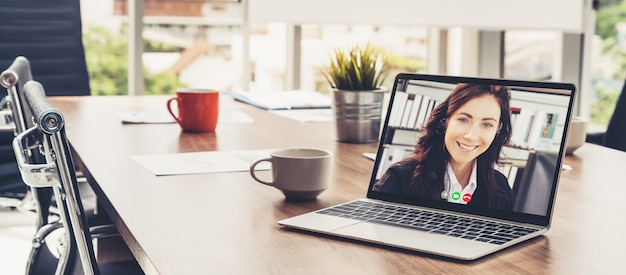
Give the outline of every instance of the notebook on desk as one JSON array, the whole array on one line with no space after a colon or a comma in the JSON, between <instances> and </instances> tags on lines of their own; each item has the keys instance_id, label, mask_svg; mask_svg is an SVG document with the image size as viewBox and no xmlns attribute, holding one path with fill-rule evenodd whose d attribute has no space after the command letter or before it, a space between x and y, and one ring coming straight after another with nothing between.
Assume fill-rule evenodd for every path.
<instances>
[{"instance_id":1,"label":"notebook on desk","mask_svg":"<svg viewBox=\"0 0 626 275\"><path fill-rule=\"evenodd\" d=\"M282 227L320 233L464 260L473 260L544 234L550 226L571 114L575 89L572 84L411 74L399 74L395 80L367 192L364 198L278 221ZM503 86L510 95L508 110L510 125L501 111L504 105L493 96L472 96L471 89L487 88L503 93ZM451 101L446 100L455 89L459 89ZM417 158L416 147L421 152Z\"/></svg>"}]
</instances>

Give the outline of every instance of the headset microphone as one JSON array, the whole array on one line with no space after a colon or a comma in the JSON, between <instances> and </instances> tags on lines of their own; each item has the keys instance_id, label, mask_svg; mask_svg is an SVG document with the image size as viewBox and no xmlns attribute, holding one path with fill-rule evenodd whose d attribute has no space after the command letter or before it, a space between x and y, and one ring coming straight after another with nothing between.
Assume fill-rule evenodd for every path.
<instances>
[{"instance_id":1,"label":"headset microphone","mask_svg":"<svg viewBox=\"0 0 626 275\"><path fill-rule=\"evenodd\" d=\"M444 179L444 191L441 192L441 197L442 199L447 200L449 198L450 192L450 183L449 179L445 178Z\"/></svg>"},{"instance_id":2,"label":"headset microphone","mask_svg":"<svg viewBox=\"0 0 626 275\"><path fill-rule=\"evenodd\" d=\"M427 179L432 182L436 181L438 179L438 175L437 174L435 171L431 171L427 173ZM445 190L441 192L441 198L444 199L448 199L449 195L449 185L445 185Z\"/></svg>"},{"instance_id":3,"label":"headset microphone","mask_svg":"<svg viewBox=\"0 0 626 275\"><path fill-rule=\"evenodd\" d=\"M449 195L449 190L450 186L449 182L444 182L444 189L441 193L441 197L443 200L447 200L448 199L450 194ZM445 177L444 180L445 181L446 181Z\"/></svg>"}]
</instances>

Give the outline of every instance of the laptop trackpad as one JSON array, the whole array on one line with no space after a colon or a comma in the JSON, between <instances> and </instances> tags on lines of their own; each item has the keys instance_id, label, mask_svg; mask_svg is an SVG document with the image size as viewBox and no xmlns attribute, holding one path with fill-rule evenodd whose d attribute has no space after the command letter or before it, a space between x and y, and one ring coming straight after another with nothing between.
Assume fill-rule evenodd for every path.
<instances>
[{"instance_id":1,"label":"laptop trackpad","mask_svg":"<svg viewBox=\"0 0 626 275\"><path fill-rule=\"evenodd\" d=\"M363 222L333 231L333 234L387 245L419 251L432 253L445 256L454 255L459 258L472 259L487 252L496 249L497 245L468 240L436 234L423 232L399 227L395 227L381 224Z\"/></svg>"},{"instance_id":2,"label":"laptop trackpad","mask_svg":"<svg viewBox=\"0 0 626 275\"><path fill-rule=\"evenodd\" d=\"M307 214L301 215L279 221L279 225L287 226L320 232L329 232L334 230L340 228L354 224L360 221L349 219L315 213L309 213Z\"/></svg>"}]
</instances>

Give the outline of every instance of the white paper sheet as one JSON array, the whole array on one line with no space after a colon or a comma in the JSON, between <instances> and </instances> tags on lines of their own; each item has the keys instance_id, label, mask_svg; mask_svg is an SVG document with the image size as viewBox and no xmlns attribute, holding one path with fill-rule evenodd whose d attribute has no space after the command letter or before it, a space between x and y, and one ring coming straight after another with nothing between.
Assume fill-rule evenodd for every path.
<instances>
[{"instance_id":1,"label":"white paper sheet","mask_svg":"<svg viewBox=\"0 0 626 275\"><path fill-rule=\"evenodd\" d=\"M168 112L164 111L140 111L136 112L133 111L129 112L124 112L118 113L119 119L125 124L149 124L170 123L174 123L176 122L172 116Z\"/></svg>"},{"instance_id":2,"label":"white paper sheet","mask_svg":"<svg viewBox=\"0 0 626 275\"><path fill-rule=\"evenodd\" d=\"M332 109L294 109L292 110L270 110L269 112L280 116L295 120L301 122L328 122L333 120Z\"/></svg>"},{"instance_id":3,"label":"white paper sheet","mask_svg":"<svg viewBox=\"0 0 626 275\"><path fill-rule=\"evenodd\" d=\"M238 172L249 171L250 165L257 159L269 157L272 149L265 150L220 151L182 153L150 155L131 155L130 157L157 176L190 174L211 173ZM264 162L257 165L256 170L268 170L270 167L270 163Z\"/></svg>"},{"instance_id":4,"label":"white paper sheet","mask_svg":"<svg viewBox=\"0 0 626 275\"><path fill-rule=\"evenodd\" d=\"M140 111L121 112L117 114L119 118L124 124L149 124L170 123L174 123L176 122L169 112L161 110L144 110ZM252 117L243 111L232 109L222 109L218 116L218 123L251 123L254 121Z\"/></svg>"},{"instance_id":5,"label":"white paper sheet","mask_svg":"<svg viewBox=\"0 0 626 275\"><path fill-rule=\"evenodd\" d=\"M225 93L235 98L235 99L266 110L279 110L302 109L320 108L331 109L331 98L316 91L296 90L290 91L257 92L256 92L235 91Z\"/></svg>"}]
</instances>

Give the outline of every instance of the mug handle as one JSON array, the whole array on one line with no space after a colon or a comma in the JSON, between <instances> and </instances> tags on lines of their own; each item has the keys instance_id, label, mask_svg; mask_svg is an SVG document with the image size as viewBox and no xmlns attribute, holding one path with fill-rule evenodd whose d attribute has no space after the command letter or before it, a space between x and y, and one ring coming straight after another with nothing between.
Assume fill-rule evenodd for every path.
<instances>
[{"instance_id":1,"label":"mug handle","mask_svg":"<svg viewBox=\"0 0 626 275\"><path fill-rule=\"evenodd\" d=\"M273 182L270 182L259 179L255 174L255 167L260 163L266 161L270 163L271 165L271 158L262 158L264 159L259 159L253 162L250 166L250 174L253 178L254 179L259 182L270 186L273 186Z\"/></svg>"},{"instance_id":2,"label":"mug handle","mask_svg":"<svg viewBox=\"0 0 626 275\"><path fill-rule=\"evenodd\" d=\"M173 98L168 99L166 104L167 106L167 108L172 117L174 118L179 125L183 125L181 123L181 121L173 112L171 108L171 104L173 101L177 101L179 100L175 97L171 97Z\"/></svg>"}]
</instances>

